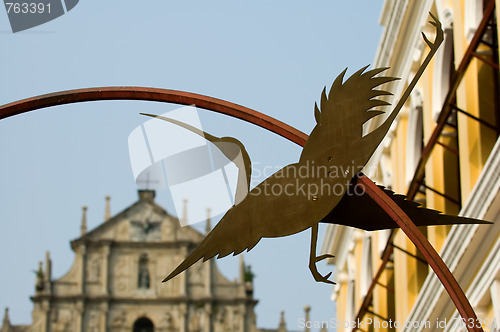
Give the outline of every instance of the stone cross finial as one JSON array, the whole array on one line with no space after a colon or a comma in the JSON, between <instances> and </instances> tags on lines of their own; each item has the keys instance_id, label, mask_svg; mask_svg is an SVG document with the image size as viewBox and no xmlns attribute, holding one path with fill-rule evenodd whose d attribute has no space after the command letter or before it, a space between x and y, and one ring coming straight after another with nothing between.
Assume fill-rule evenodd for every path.
<instances>
[{"instance_id":1,"label":"stone cross finial","mask_svg":"<svg viewBox=\"0 0 500 332\"><path fill-rule=\"evenodd\" d=\"M46 253L46 260L45 273L45 277L47 281L51 281L52 264L50 256L50 252L48 250Z\"/></svg>"},{"instance_id":2,"label":"stone cross finial","mask_svg":"<svg viewBox=\"0 0 500 332\"><path fill-rule=\"evenodd\" d=\"M305 321L308 322L310 321L310 313L311 307L308 305L307 304L304 308L305 314ZM310 327L309 329L308 325L307 323L304 331L307 332L311 331L310 330Z\"/></svg>"},{"instance_id":3,"label":"stone cross finial","mask_svg":"<svg viewBox=\"0 0 500 332\"><path fill-rule=\"evenodd\" d=\"M86 216L87 206L82 206L82 213L81 230L81 234L82 236L86 234L87 230L87 223Z\"/></svg>"},{"instance_id":4,"label":"stone cross finial","mask_svg":"<svg viewBox=\"0 0 500 332\"><path fill-rule=\"evenodd\" d=\"M105 197L105 213L104 220L107 221L111 218L110 209L110 197L109 195Z\"/></svg>"},{"instance_id":5,"label":"stone cross finial","mask_svg":"<svg viewBox=\"0 0 500 332\"><path fill-rule=\"evenodd\" d=\"M10 325L10 321L8 311L9 313L9 308L7 307L6 306L5 311L3 321L2 329L8 327L12 326Z\"/></svg>"},{"instance_id":6,"label":"stone cross finial","mask_svg":"<svg viewBox=\"0 0 500 332\"><path fill-rule=\"evenodd\" d=\"M181 225L187 225L188 219L187 207L188 201L187 199L183 199L183 213L181 219Z\"/></svg>"},{"instance_id":7,"label":"stone cross finial","mask_svg":"<svg viewBox=\"0 0 500 332\"><path fill-rule=\"evenodd\" d=\"M287 331L286 326L286 324L284 316L284 311L281 311L280 315L280 319L279 326L277 331L280 332L285 332Z\"/></svg>"},{"instance_id":8,"label":"stone cross finial","mask_svg":"<svg viewBox=\"0 0 500 332\"><path fill-rule=\"evenodd\" d=\"M154 200L155 196L156 195L154 190L147 190L143 189L145 190L138 190L139 199L141 200L145 200L152 201Z\"/></svg>"},{"instance_id":9,"label":"stone cross finial","mask_svg":"<svg viewBox=\"0 0 500 332\"><path fill-rule=\"evenodd\" d=\"M245 281L245 269L244 256L243 254L239 256L239 268L240 280L243 284Z\"/></svg>"}]
</instances>

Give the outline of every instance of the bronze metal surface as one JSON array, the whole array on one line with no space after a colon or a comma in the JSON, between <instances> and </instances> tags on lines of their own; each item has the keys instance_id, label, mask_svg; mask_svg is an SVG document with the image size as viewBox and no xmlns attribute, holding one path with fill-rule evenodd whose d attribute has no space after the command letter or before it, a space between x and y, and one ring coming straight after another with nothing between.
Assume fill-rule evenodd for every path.
<instances>
[{"instance_id":1,"label":"bronze metal surface","mask_svg":"<svg viewBox=\"0 0 500 332\"><path fill-rule=\"evenodd\" d=\"M343 225L358 228L369 231L398 228L399 226L395 224L393 218L376 202L364 191L363 185L357 182L357 177L353 179L351 187L338 204L321 222L326 223ZM418 226L444 225L457 224L469 224L473 223L486 224L492 224L489 222L476 219L455 216L443 214L438 211L421 207L418 203L406 199L405 195L396 194L392 191L387 189L382 186L378 186L380 190L400 208ZM365 176L359 172L359 176Z\"/></svg>"},{"instance_id":2,"label":"bronze metal surface","mask_svg":"<svg viewBox=\"0 0 500 332\"><path fill-rule=\"evenodd\" d=\"M247 108L214 98L178 91L148 88L119 87L73 90L35 97L8 104L0 107L0 119L33 110L56 105L95 100L145 100L167 102L188 105L194 105L248 121L274 132L304 147L299 163L290 165L266 180L256 188L265 189L265 184L276 183L284 187L292 180L299 180L298 185L316 183L314 179L299 179L291 174L300 167L317 160L320 165L331 163L343 163L354 159L361 162L357 166L364 165L384 136L442 40L442 31L438 21L432 22L436 27L437 37L433 44L424 36L424 40L432 49L421 68L395 108L380 127L363 137L359 126L372 117L383 113L370 108L384 105L383 101L374 98L388 93L373 88L394 78L374 77L385 69L376 69L364 73L365 67L343 83L343 73L335 81L327 98L324 90L321 101L321 111L316 105L315 112L317 124L310 137L279 121ZM348 188L355 172L348 170L342 180L349 179L343 186L341 194L329 195L314 195L300 194L291 199L266 198L266 195L250 195L229 211L206 238L167 279L172 278L200 259L206 260L216 255L222 257L232 253L237 254L245 249L250 250L261 238L288 235L312 227L310 268L315 280L332 283L328 278L330 274L323 276L318 273L315 263L332 255L316 255L317 223L330 213L341 200ZM390 197L363 175L356 180L363 185L364 190L405 232L426 257L452 298L462 316L466 319L476 317L465 296L442 260L408 217L397 205L408 205L397 198ZM367 144L349 150L339 142L343 136ZM345 86L350 92L339 98ZM226 245L229 236L236 240ZM390 258L386 251L384 262ZM469 331L482 331L479 327ZM332 130L329 126L335 126L336 130ZM365 298L366 303L372 296ZM346 128L355 130L346 132ZM405 210L415 209L411 206ZM342 156L345 152L349 157Z\"/></svg>"},{"instance_id":3,"label":"bronze metal surface","mask_svg":"<svg viewBox=\"0 0 500 332\"><path fill-rule=\"evenodd\" d=\"M201 259L206 260L216 256L220 258L232 254L236 255L245 250L250 250L264 237L280 237L295 234L311 227L312 231L309 268L316 281L332 283L328 278L330 274L323 276L317 271L316 262L330 255L316 256L317 224L331 213L346 193L354 176L363 168L387 133L391 125L443 40L444 34L436 17L430 14L433 20L429 22L436 27L436 36L433 43L423 33L423 39L431 49L424 61L395 107L381 125L370 133L363 135L363 123L386 112L373 108L391 105L378 98L392 93L376 88L386 83L396 80L396 78L380 76L387 68L380 68L366 71L367 67L362 68L344 81L345 69L334 81L327 95L326 87L321 94L320 108L315 104L314 115L317 123L306 142L298 163L288 165L266 179L250 191L249 195L239 204L232 207L206 237L164 281L171 279ZM371 224L377 229L378 220L371 219ZM343 224L348 224L351 219L346 219Z\"/></svg>"}]
</instances>

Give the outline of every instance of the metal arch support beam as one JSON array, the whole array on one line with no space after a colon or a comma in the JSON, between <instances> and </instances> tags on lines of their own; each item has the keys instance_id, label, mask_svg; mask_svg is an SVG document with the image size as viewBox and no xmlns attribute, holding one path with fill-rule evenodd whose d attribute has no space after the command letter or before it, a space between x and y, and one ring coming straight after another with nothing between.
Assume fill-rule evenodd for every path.
<instances>
[{"instance_id":1,"label":"metal arch support beam","mask_svg":"<svg viewBox=\"0 0 500 332\"><path fill-rule=\"evenodd\" d=\"M14 102L0 107L0 120L12 116L43 108L59 105L82 102L104 100L138 100L164 102L186 105L192 105L241 119L259 126L282 136L299 145L304 146L308 136L292 127L273 118L248 108L222 100L201 95L180 91L139 87L107 87L105 88L93 88L63 91L30 98ZM441 281L461 315L467 322L470 318L477 323L477 318L471 305L454 277L432 246L406 214L379 188L367 177L361 176L357 180L366 193L386 211L416 246L424 255ZM466 328L471 332L483 331L480 326L471 327ZM361 318L366 313L366 309L360 313Z\"/></svg>"},{"instance_id":2,"label":"metal arch support beam","mask_svg":"<svg viewBox=\"0 0 500 332\"><path fill-rule=\"evenodd\" d=\"M397 204L386 195L380 195L378 191L378 187L369 179L364 175L358 178L358 183L369 196L392 218L423 255L435 273L450 296L458 311L465 321L473 324L466 324L466 327L469 332L483 332L482 326L464 292L453 275L439 255L427 239L411 220Z\"/></svg>"},{"instance_id":3,"label":"metal arch support beam","mask_svg":"<svg viewBox=\"0 0 500 332\"><path fill-rule=\"evenodd\" d=\"M452 110L451 104L453 99L456 95L456 91L458 88L473 57L473 53L477 48L488 26L488 23L491 17L494 13L496 1L494 0L490 0L484 9L483 18L478 27L475 34L468 47L458 67L454 73L450 84L450 88L447 94L438 118L436 126L423 150L412 180L409 186L407 197L412 200L416 194L424 176L425 166L436 143L441 133Z\"/></svg>"},{"instance_id":4,"label":"metal arch support beam","mask_svg":"<svg viewBox=\"0 0 500 332\"><path fill-rule=\"evenodd\" d=\"M451 111L450 103L454 96L457 88L460 83L471 60L473 53L482 41L482 37L488 27L489 21L494 12L496 4L496 0L490 0L485 7L483 14L483 18L477 29L475 34L463 56L460 64L455 72L453 79L453 83L447 95L438 119L438 123L427 144L423 152L409 187L407 194L407 199L412 200L418 191L421 181L422 183L425 165L435 144L437 144L440 133ZM358 318L362 319L366 313L367 307L372 300L374 287L385 267L387 260L383 260L393 252L392 241L396 233L396 229L392 229L390 233L387 243L382 255L382 261L362 304L358 312Z\"/></svg>"},{"instance_id":5,"label":"metal arch support beam","mask_svg":"<svg viewBox=\"0 0 500 332\"><path fill-rule=\"evenodd\" d=\"M188 92L155 88L141 87L97 87L82 89L70 90L47 94L21 100L1 106L0 107L0 119L1 119L35 110L59 105L92 101L115 100L136 100L162 102L186 105L194 105L197 107L223 114L246 121L261 127L279 135L303 147L308 136L302 132L278 120L249 108L223 100Z\"/></svg>"}]
</instances>

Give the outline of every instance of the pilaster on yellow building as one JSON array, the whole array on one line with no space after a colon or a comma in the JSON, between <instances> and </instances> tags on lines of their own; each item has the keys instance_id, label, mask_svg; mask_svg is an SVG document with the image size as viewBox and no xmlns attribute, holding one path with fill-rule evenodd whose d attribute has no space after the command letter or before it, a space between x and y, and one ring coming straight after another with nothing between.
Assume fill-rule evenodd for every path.
<instances>
[{"instance_id":1,"label":"pilaster on yellow building","mask_svg":"<svg viewBox=\"0 0 500 332\"><path fill-rule=\"evenodd\" d=\"M394 93L391 102L396 103L422 63L429 50L421 36L422 31L432 40L435 27L428 23L430 11L439 18L445 33L445 40L409 98L394 125L365 170L371 179L430 208L450 214L456 214L491 221L492 225L431 226L421 229L449 267L468 297L485 331L500 331L500 139L500 109L498 31L496 16L500 13L500 0L431 0L407 1L385 0L379 22L384 28L373 67L390 67L388 75L402 78L386 88ZM322 250L337 255L329 262L336 265L336 284L331 297L337 302L337 322L352 322L339 325L338 331L423 331L465 331L454 305L434 273L428 266L423 257L401 231L364 232L343 226L329 225ZM367 124L367 132L376 127L382 121Z\"/></svg>"}]
</instances>

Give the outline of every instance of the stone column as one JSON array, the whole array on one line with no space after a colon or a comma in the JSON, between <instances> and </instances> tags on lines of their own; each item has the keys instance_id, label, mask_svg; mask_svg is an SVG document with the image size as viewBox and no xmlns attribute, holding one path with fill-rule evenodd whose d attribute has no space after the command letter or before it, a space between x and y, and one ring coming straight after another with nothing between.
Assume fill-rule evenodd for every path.
<instances>
[{"instance_id":1,"label":"stone column","mask_svg":"<svg viewBox=\"0 0 500 332\"><path fill-rule=\"evenodd\" d=\"M75 325L76 323L76 328L75 332L80 332L84 331L83 328L85 316L85 308L84 304L82 300L79 300L76 304L76 311L77 315L76 316L76 320Z\"/></svg>"},{"instance_id":2,"label":"stone column","mask_svg":"<svg viewBox=\"0 0 500 332\"><path fill-rule=\"evenodd\" d=\"M239 278L240 284L239 282L238 292L240 296L245 296L246 292L245 272L245 267L244 256L245 255L241 254L239 256Z\"/></svg>"},{"instance_id":3,"label":"stone column","mask_svg":"<svg viewBox=\"0 0 500 332\"><path fill-rule=\"evenodd\" d=\"M110 264L109 260L110 252L110 243L105 243L103 247L102 248L103 261L101 267L102 265L102 270L103 272L101 277L102 279L102 291L104 295L109 295L109 274L110 268L109 264Z\"/></svg>"},{"instance_id":4,"label":"stone column","mask_svg":"<svg viewBox=\"0 0 500 332\"><path fill-rule=\"evenodd\" d=\"M50 316L50 304L49 300L43 300L41 303L42 318L40 319L42 320L40 326L41 324L41 331L39 332L48 332L49 330Z\"/></svg>"},{"instance_id":5,"label":"stone column","mask_svg":"<svg viewBox=\"0 0 500 332\"><path fill-rule=\"evenodd\" d=\"M239 321L238 326L238 330L242 332L245 332L246 326L246 318L245 320L246 312L246 307L244 303L240 303L238 306L238 311L239 313L237 319Z\"/></svg>"},{"instance_id":6,"label":"stone column","mask_svg":"<svg viewBox=\"0 0 500 332\"><path fill-rule=\"evenodd\" d=\"M49 251L47 251L46 254L45 274L44 276L45 280L45 284L44 291L45 292L50 295L52 292L52 264Z\"/></svg>"},{"instance_id":7,"label":"stone column","mask_svg":"<svg viewBox=\"0 0 500 332\"><path fill-rule=\"evenodd\" d=\"M109 312L109 304L106 302L100 304L101 314L100 327L100 331L105 332L109 331L108 330Z\"/></svg>"},{"instance_id":8,"label":"stone column","mask_svg":"<svg viewBox=\"0 0 500 332\"><path fill-rule=\"evenodd\" d=\"M212 332L212 326L213 326L212 322L213 316L212 311L212 307L210 303L206 303L205 306L204 310L205 312L205 322L204 320L205 325L202 328L203 331L208 332Z\"/></svg>"},{"instance_id":9,"label":"stone column","mask_svg":"<svg viewBox=\"0 0 500 332\"><path fill-rule=\"evenodd\" d=\"M187 306L185 303L181 303L180 305L179 303L178 311L180 320L179 321L179 332L186 332L187 330L187 325L188 321L187 317L188 313Z\"/></svg>"},{"instance_id":10,"label":"stone column","mask_svg":"<svg viewBox=\"0 0 500 332\"><path fill-rule=\"evenodd\" d=\"M184 271L186 272L182 273L175 278L180 279L179 282L179 291L178 295L180 296L184 296L188 295L188 289L187 291L188 285L188 281L187 274L189 274L189 271ZM183 246L179 248L178 247L177 262L182 262L185 258L187 255L187 247Z\"/></svg>"},{"instance_id":11,"label":"stone column","mask_svg":"<svg viewBox=\"0 0 500 332\"><path fill-rule=\"evenodd\" d=\"M203 266L204 270L204 280L203 280L205 288L205 293L207 297L212 297L212 278L213 270L214 260L209 260L208 262L204 262L202 266Z\"/></svg>"},{"instance_id":12,"label":"stone column","mask_svg":"<svg viewBox=\"0 0 500 332\"><path fill-rule=\"evenodd\" d=\"M85 244L81 244L79 248L79 254L81 261L80 267L81 271L80 276L80 292L83 296L86 292L86 285L85 287L86 282L86 278L87 252L87 248Z\"/></svg>"},{"instance_id":13,"label":"stone column","mask_svg":"<svg viewBox=\"0 0 500 332\"><path fill-rule=\"evenodd\" d=\"M284 311L281 311L280 316L280 320L279 325L277 331L280 332L285 332L287 331L286 326L286 322L284 316Z\"/></svg>"},{"instance_id":14,"label":"stone column","mask_svg":"<svg viewBox=\"0 0 500 332\"><path fill-rule=\"evenodd\" d=\"M205 274L204 282L205 286L205 292L207 297L212 297L213 290L212 287L212 280L214 269L214 261L216 260L210 260L204 264ZM211 230L211 209L207 207L206 233L207 235Z\"/></svg>"},{"instance_id":15,"label":"stone column","mask_svg":"<svg viewBox=\"0 0 500 332\"><path fill-rule=\"evenodd\" d=\"M306 322L309 322L310 320L310 313L311 307L308 305L307 304L304 308L305 314L305 318ZM304 331L306 332L309 332L310 330L310 329L307 324Z\"/></svg>"},{"instance_id":16,"label":"stone column","mask_svg":"<svg viewBox=\"0 0 500 332\"><path fill-rule=\"evenodd\" d=\"M256 323L256 319L254 307L255 304L250 300L252 299L248 299L245 305L244 322L244 331L247 332L253 332L255 331Z\"/></svg>"}]
</instances>

